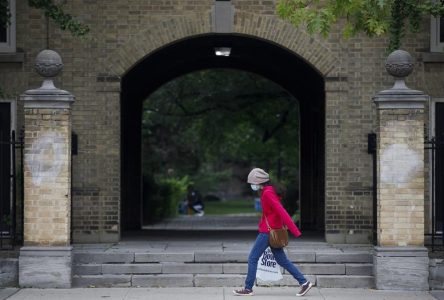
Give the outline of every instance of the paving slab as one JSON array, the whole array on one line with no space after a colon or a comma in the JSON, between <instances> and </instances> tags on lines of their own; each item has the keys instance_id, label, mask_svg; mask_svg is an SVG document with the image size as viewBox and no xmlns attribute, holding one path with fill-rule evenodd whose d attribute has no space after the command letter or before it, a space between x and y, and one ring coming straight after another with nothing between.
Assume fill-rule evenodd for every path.
<instances>
[{"instance_id":1,"label":"paving slab","mask_svg":"<svg viewBox=\"0 0 444 300\"><path fill-rule=\"evenodd\" d=\"M248 252L251 250L254 241L252 240L251 242L239 243L223 243L222 248L223 250L230 251L244 251Z\"/></svg>"},{"instance_id":2,"label":"paving slab","mask_svg":"<svg viewBox=\"0 0 444 300\"><path fill-rule=\"evenodd\" d=\"M428 292L415 292L383 290L365 289L320 289L320 292L326 300L357 300L355 299L364 300L428 300L435 300L433 296Z\"/></svg>"},{"instance_id":3,"label":"paving slab","mask_svg":"<svg viewBox=\"0 0 444 300\"><path fill-rule=\"evenodd\" d=\"M102 264L102 273L105 274L157 274L162 273L162 264ZM81 274L75 273L79 275Z\"/></svg>"},{"instance_id":4,"label":"paving slab","mask_svg":"<svg viewBox=\"0 0 444 300\"><path fill-rule=\"evenodd\" d=\"M175 289L167 288L145 289L130 289L128 293L124 299L127 300L147 300L145 299L154 300L224 300L224 292L223 288L207 288L204 287L200 288L189 288Z\"/></svg>"},{"instance_id":5,"label":"paving slab","mask_svg":"<svg viewBox=\"0 0 444 300\"><path fill-rule=\"evenodd\" d=\"M14 258L0 258L0 287L12 287L17 286L18 282L18 278L19 268L18 259Z\"/></svg>"},{"instance_id":6,"label":"paving slab","mask_svg":"<svg viewBox=\"0 0 444 300\"><path fill-rule=\"evenodd\" d=\"M163 252L165 253L135 253L135 262L138 263L145 262L149 263L151 262L153 263L161 261L162 262L193 262L195 258L195 257L194 253L177 252L173 253L167 253Z\"/></svg>"},{"instance_id":7,"label":"paving slab","mask_svg":"<svg viewBox=\"0 0 444 300\"><path fill-rule=\"evenodd\" d=\"M238 284L242 284L245 280L245 276L243 275L231 274L199 274L194 276L194 283L196 287L211 287L232 286Z\"/></svg>"},{"instance_id":8,"label":"paving slab","mask_svg":"<svg viewBox=\"0 0 444 300\"><path fill-rule=\"evenodd\" d=\"M17 288L0 288L0 300L4 300L11 296L20 290Z\"/></svg>"},{"instance_id":9,"label":"paving slab","mask_svg":"<svg viewBox=\"0 0 444 300\"><path fill-rule=\"evenodd\" d=\"M77 288L75 289L22 289L8 299L19 300L78 300L82 299L95 300L101 299L102 300L123 300L129 292L129 289L125 288L85 288L83 289Z\"/></svg>"},{"instance_id":10,"label":"paving slab","mask_svg":"<svg viewBox=\"0 0 444 300\"><path fill-rule=\"evenodd\" d=\"M223 273L226 274L247 274L248 264L246 263L225 263L227 264L223 264Z\"/></svg>"},{"instance_id":11,"label":"paving slab","mask_svg":"<svg viewBox=\"0 0 444 300\"><path fill-rule=\"evenodd\" d=\"M339 287L346 288L372 288L375 286L374 281L374 276L361 276L355 275L357 276L325 275L316 275L317 281L317 286L323 288L321 287L328 288L335 288Z\"/></svg>"},{"instance_id":12,"label":"paving slab","mask_svg":"<svg viewBox=\"0 0 444 300\"><path fill-rule=\"evenodd\" d=\"M291 275L283 274L283 279L279 281L273 282L264 282L259 279L257 279L257 286L273 287L277 286L294 287L299 287L299 283ZM312 283L314 285L316 285L316 280L317 282L316 276L312 275L304 275L306 279Z\"/></svg>"},{"instance_id":13,"label":"paving slab","mask_svg":"<svg viewBox=\"0 0 444 300\"><path fill-rule=\"evenodd\" d=\"M213 251L196 251L195 254L195 262L206 263L222 263L230 261L231 262L245 262L246 264L248 257L248 252L233 252Z\"/></svg>"},{"instance_id":14,"label":"paving slab","mask_svg":"<svg viewBox=\"0 0 444 300\"><path fill-rule=\"evenodd\" d=\"M299 264L297 265L300 271L304 274L330 275L345 275L346 273L346 269L345 264L324 264L318 263L320 264Z\"/></svg>"},{"instance_id":15,"label":"paving slab","mask_svg":"<svg viewBox=\"0 0 444 300\"><path fill-rule=\"evenodd\" d=\"M219 274L223 273L223 264L196 264L174 263L162 263L162 273L165 274L171 273L169 274Z\"/></svg>"},{"instance_id":16,"label":"paving slab","mask_svg":"<svg viewBox=\"0 0 444 300\"><path fill-rule=\"evenodd\" d=\"M293 251L288 250L287 253L287 257L293 262L300 263L304 262L305 263L316 262L316 254L312 252L312 253L295 252Z\"/></svg>"},{"instance_id":17,"label":"paving slab","mask_svg":"<svg viewBox=\"0 0 444 300\"><path fill-rule=\"evenodd\" d=\"M373 257L367 252L368 253L362 252L364 253L343 253L339 254L325 253L317 253L316 256L316 262L325 263L335 263L352 262L369 263L373 262Z\"/></svg>"},{"instance_id":18,"label":"paving slab","mask_svg":"<svg viewBox=\"0 0 444 300\"><path fill-rule=\"evenodd\" d=\"M253 295L254 300L268 300L272 299L287 300L303 299L308 300L328 300L323 297L318 288L314 288L304 297L295 297L296 293L299 291L299 287L256 287L254 290L254 297ZM225 288L225 296L224 300L239 300L238 296L233 295L232 290L234 289Z\"/></svg>"},{"instance_id":19,"label":"paving slab","mask_svg":"<svg viewBox=\"0 0 444 300\"><path fill-rule=\"evenodd\" d=\"M137 287L168 287L172 286L179 287L193 287L193 274L160 274L158 275L132 275L132 286Z\"/></svg>"},{"instance_id":20,"label":"paving slab","mask_svg":"<svg viewBox=\"0 0 444 300\"><path fill-rule=\"evenodd\" d=\"M110 253L100 252L102 253L95 252L91 252L85 251L79 252L75 251L73 256L74 258L74 263L78 264L87 263L129 263L134 262L134 253Z\"/></svg>"},{"instance_id":21,"label":"paving slab","mask_svg":"<svg viewBox=\"0 0 444 300\"><path fill-rule=\"evenodd\" d=\"M219 287L213 288L209 287L193 288L188 288L88 288L66 289L22 289L8 299L15 300L76 300L80 299L97 300L140 300L144 299L159 300L239 300L239 297L233 295L232 291L235 287ZM297 299L314 300L398 300L437 300L428 292L381 291L369 289L334 289L318 288L314 287L306 296ZM256 287L254 290L255 295L254 300L265 300L276 299L285 300L296 299L295 295L300 287Z\"/></svg>"},{"instance_id":22,"label":"paving slab","mask_svg":"<svg viewBox=\"0 0 444 300\"><path fill-rule=\"evenodd\" d=\"M73 265L73 274L78 275L98 275L102 274L102 264L86 264L84 265Z\"/></svg>"},{"instance_id":23,"label":"paving slab","mask_svg":"<svg viewBox=\"0 0 444 300\"><path fill-rule=\"evenodd\" d=\"M444 291L442 290L433 290L435 291L430 291L430 294L436 298L438 300L444 300Z\"/></svg>"},{"instance_id":24,"label":"paving slab","mask_svg":"<svg viewBox=\"0 0 444 300\"><path fill-rule=\"evenodd\" d=\"M92 244L76 244L74 245L74 249L79 250L87 250L91 251L92 250L96 250L96 252L103 251L107 250L108 249L114 245L115 244L105 243L96 243Z\"/></svg>"},{"instance_id":25,"label":"paving slab","mask_svg":"<svg viewBox=\"0 0 444 300\"><path fill-rule=\"evenodd\" d=\"M74 287L84 288L89 287L130 287L131 283L132 275L110 275L106 274L104 275L95 275L73 276L72 282L73 286Z\"/></svg>"},{"instance_id":26,"label":"paving slab","mask_svg":"<svg viewBox=\"0 0 444 300\"><path fill-rule=\"evenodd\" d=\"M373 276L373 264L345 264L346 274L349 275L356 275Z\"/></svg>"},{"instance_id":27,"label":"paving slab","mask_svg":"<svg viewBox=\"0 0 444 300\"><path fill-rule=\"evenodd\" d=\"M199 244L198 246L194 245L195 246L189 246L171 245L167 246L164 251L171 253L193 252L197 249L199 249L203 248L210 251L222 251L223 248L222 245L203 245ZM148 253L153 252L155 251L146 251Z\"/></svg>"}]
</instances>

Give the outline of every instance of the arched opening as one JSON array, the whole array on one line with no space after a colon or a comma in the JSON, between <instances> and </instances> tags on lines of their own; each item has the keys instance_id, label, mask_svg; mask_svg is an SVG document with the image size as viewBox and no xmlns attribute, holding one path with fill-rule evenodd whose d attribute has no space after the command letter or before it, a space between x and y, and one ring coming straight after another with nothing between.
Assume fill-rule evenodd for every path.
<instances>
[{"instance_id":1,"label":"arched opening","mask_svg":"<svg viewBox=\"0 0 444 300\"><path fill-rule=\"evenodd\" d=\"M258 74L280 85L299 101L300 117L300 175L301 223L303 229L324 231L324 163L325 107L324 79L318 71L299 56L273 43L248 36L236 35L203 35L179 41L166 46L145 57L130 69L122 79L121 105L122 117L122 215L122 230L140 229L142 225L142 186L141 151L141 130L142 106L145 99L163 84L179 76L198 70L217 68L239 69ZM230 56L219 56L214 54L217 47L227 47L231 49Z\"/></svg>"},{"instance_id":2,"label":"arched opening","mask_svg":"<svg viewBox=\"0 0 444 300\"><path fill-rule=\"evenodd\" d=\"M237 69L211 68L188 73L165 83L144 101L142 123L143 229L152 230L162 228L167 223L170 230L187 227L197 230L225 227L240 227L236 221L251 224L243 229L256 230L257 216L261 210L257 195L244 180L253 166L260 166L271 174L272 182L281 196L281 201L295 221L299 223L299 140L299 104L297 99L277 84L257 74ZM189 215L204 216L203 220L189 219ZM169 217L178 217L173 220Z\"/></svg>"}]
</instances>

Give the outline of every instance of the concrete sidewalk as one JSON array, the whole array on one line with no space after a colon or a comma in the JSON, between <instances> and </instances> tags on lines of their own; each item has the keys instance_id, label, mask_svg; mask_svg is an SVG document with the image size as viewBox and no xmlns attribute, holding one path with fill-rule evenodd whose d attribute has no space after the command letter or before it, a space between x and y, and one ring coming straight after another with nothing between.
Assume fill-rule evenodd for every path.
<instances>
[{"instance_id":1,"label":"concrete sidewalk","mask_svg":"<svg viewBox=\"0 0 444 300\"><path fill-rule=\"evenodd\" d=\"M223 287L217 287L213 288L90 288L68 289L8 289L0 290L0 299L23 300L100 300L139 300L143 299L156 300L227 300L242 299L242 297L234 296L232 293L233 288ZM419 300L435 300L441 298L436 298L429 292L382 291L367 289L341 289L313 288L305 297L296 297L297 288L280 287L280 288L258 287L254 289L254 299L259 300L281 299L284 300L296 299L319 300Z\"/></svg>"}]
</instances>

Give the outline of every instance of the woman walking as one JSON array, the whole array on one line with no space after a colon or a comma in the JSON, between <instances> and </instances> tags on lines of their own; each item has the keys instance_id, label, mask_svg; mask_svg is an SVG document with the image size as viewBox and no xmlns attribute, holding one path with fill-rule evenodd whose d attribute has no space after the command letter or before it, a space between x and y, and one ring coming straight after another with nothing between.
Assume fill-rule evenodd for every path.
<instances>
[{"instance_id":1,"label":"woman walking","mask_svg":"<svg viewBox=\"0 0 444 300\"><path fill-rule=\"evenodd\" d=\"M250 252L248 260L248 270L244 288L232 292L239 296L248 296L253 295L253 286L256 278L257 264L260 257L269 245L269 227L274 228L282 228L283 225L286 225L288 229L295 237L299 237L301 233L289 215L283 207L277 194L274 188L270 183L269 174L259 168L255 168L249 173L247 182L250 184L253 191L259 191L261 194L261 204L263 213L259 225L259 233L255 242ZM304 296L310 289L312 285L299 270L286 256L283 248L271 248L273 254L277 263L290 273L298 282L302 289L295 296Z\"/></svg>"}]
</instances>

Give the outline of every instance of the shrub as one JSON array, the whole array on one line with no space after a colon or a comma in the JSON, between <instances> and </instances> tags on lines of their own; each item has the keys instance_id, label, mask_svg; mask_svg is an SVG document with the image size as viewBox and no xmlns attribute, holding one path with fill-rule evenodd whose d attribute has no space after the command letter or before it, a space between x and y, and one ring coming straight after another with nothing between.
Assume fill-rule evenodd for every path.
<instances>
[{"instance_id":1,"label":"shrub","mask_svg":"<svg viewBox=\"0 0 444 300\"><path fill-rule=\"evenodd\" d=\"M184 177L180 179L172 178L161 179L160 182L161 190L161 194L164 198L165 202L163 208L164 209L162 213L164 217L168 217L176 215L178 210L178 206L181 200L186 197L187 189L191 183L188 176L184 176Z\"/></svg>"},{"instance_id":2,"label":"shrub","mask_svg":"<svg viewBox=\"0 0 444 300\"><path fill-rule=\"evenodd\" d=\"M144 176L143 183L143 209L144 223L152 223L160 221L165 218L175 216L177 213L179 202L186 196L187 188L190 183L188 176L184 176L182 179L170 178L160 178L157 180L150 176Z\"/></svg>"}]
</instances>

